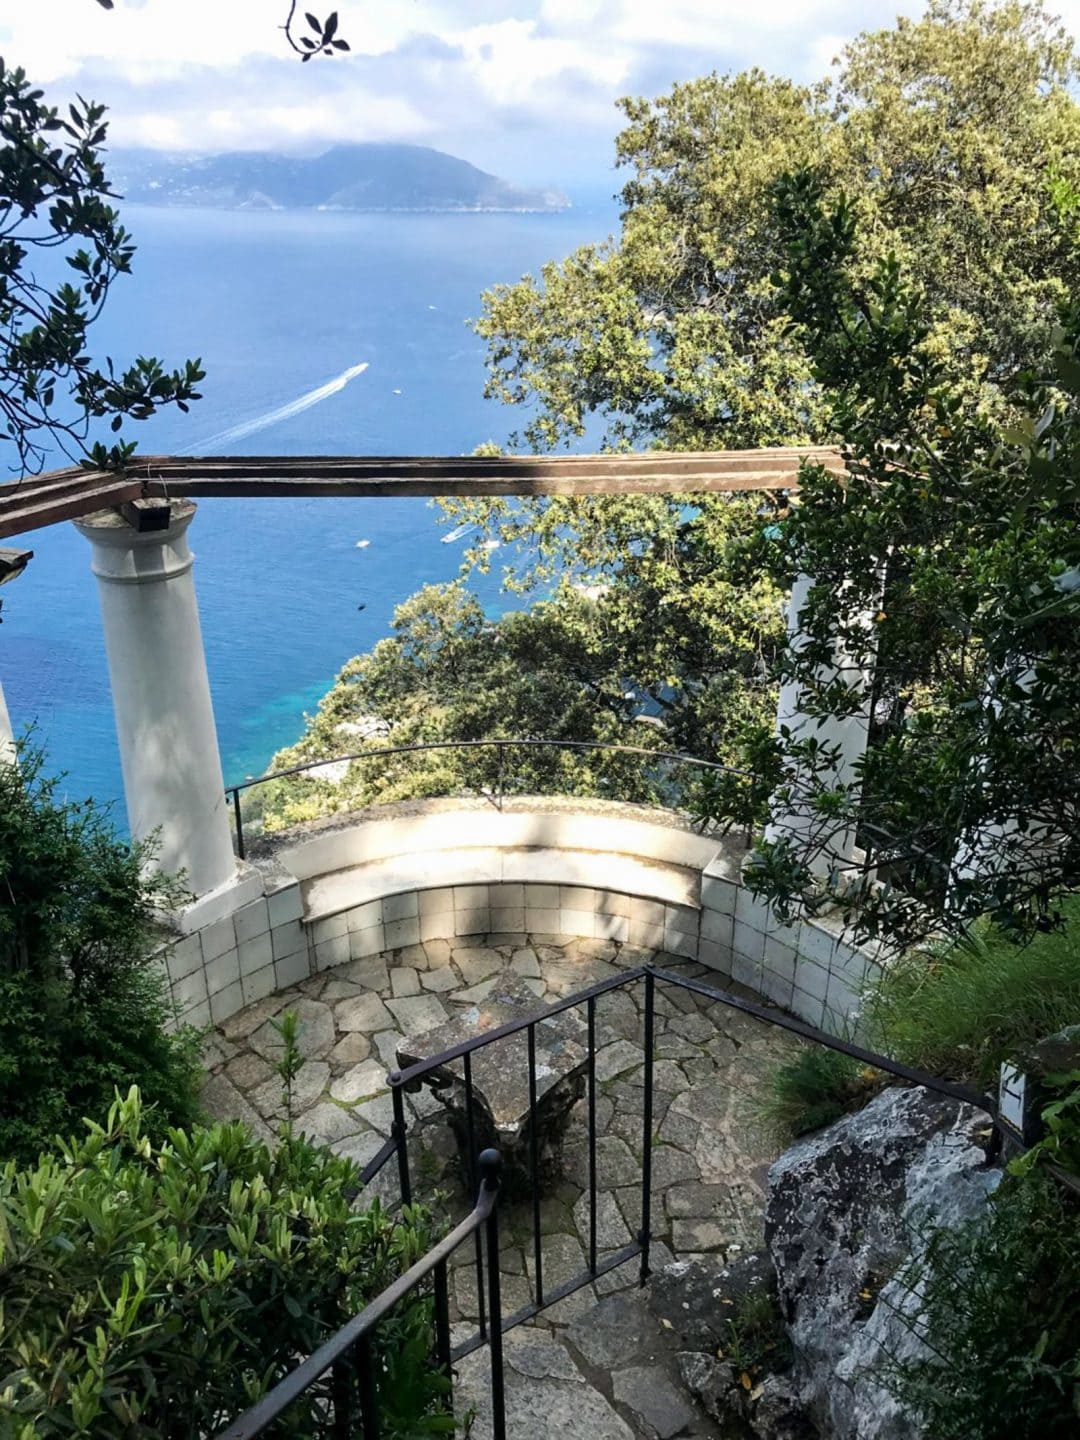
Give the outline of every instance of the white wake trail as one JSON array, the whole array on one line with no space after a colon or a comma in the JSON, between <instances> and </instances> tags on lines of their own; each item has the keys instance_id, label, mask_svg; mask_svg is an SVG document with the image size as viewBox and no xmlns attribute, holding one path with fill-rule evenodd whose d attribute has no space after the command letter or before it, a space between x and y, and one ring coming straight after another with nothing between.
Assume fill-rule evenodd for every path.
<instances>
[{"instance_id":1,"label":"white wake trail","mask_svg":"<svg viewBox=\"0 0 1080 1440\"><path fill-rule=\"evenodd\" d=\"M215 448L241 439L297 415L339 392L351 381L369 368L369 362L362 362L351 367L324 384L302 395L285 405L225 430L195 445L185 447L177 453L186 454L198 452L203 454L212 453Z\"/></svg>"}]
</instances>

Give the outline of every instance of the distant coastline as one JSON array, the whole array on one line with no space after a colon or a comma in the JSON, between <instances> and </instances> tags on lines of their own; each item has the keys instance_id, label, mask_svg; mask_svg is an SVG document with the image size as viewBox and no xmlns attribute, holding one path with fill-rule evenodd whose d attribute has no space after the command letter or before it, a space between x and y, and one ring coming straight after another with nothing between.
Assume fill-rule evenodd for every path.
<instances>
[{"instance_id":1,"label":"distant coastline","mask_svg":"<svg viewBox=\"0 0 1080 1440\"><path fill-rule=\"evenodd\" d=\"M365 214L560 214L571 208L569 199L560 189L523 187L486 172L464 160L429 147L391 144L337 145L317 156L299 157L267 152L237 152L201 156L152 151L115 151L112 160L113 181L129 202L154 206L243 211L297 211Z\"/></svg>"}]
</instances>

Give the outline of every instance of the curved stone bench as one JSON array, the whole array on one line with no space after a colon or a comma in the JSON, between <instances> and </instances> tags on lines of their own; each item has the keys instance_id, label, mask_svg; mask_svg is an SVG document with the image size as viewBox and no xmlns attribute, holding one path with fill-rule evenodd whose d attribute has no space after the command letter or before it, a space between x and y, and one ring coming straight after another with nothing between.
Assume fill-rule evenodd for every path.
<instances>
[{"instance_id":1,"label":"curved stone bench","mask_svg":"<svg viewBox=\"0 0 1080 1440\"><path fill-rule=\"evenodd\" d=\"M525 810L492 811L423 815L347 827L313 837L279 852L279 863L300 882L303 921L314 924L384 898L419 890L443 890L481 885L502 884L588 889L638 897L671 906L700 908L702 872L718 857L720 842L673 826L622 817ZM496 927L516 931L527 926Z\"/></svg>"},{"instance_id":2,"label":"curved stone bench","mask_svg":"<svg viewBox=\"0 0 1080 1440\"><path fill-rule=\"evenodd\" d=\"M196 1025L221 1022L246 1005L346 961L431 940L491 934L557 935L610 940L698 960L813 1024L842 1030L857 1004L857 989L873 961L826 922L779 923L741 882L741 844L697 834L680 818L614 802L516 797L501 812L479 801L411 802L395 809L315 823L269 843L266 869L248 872L237 908L163 948L162 960L181 1019ZM251 883L264 892L251 900Z\"/></svg>"}]
</instances>

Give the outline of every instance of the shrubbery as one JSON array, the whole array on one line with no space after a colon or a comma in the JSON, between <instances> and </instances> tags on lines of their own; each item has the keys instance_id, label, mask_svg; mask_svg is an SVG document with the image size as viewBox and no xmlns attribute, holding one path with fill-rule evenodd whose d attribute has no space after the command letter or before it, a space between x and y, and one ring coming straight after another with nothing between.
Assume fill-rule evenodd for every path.
<instances>
[{"instance_id":1,"label":"shrubbery","mask_svg":"<svg viewBox=\"0 0 1080 1440\"><path fill-rule=\"evenodd\" d=\"M145 1134L141 1102L135 1091L113 1104L106 1123L22 1171L11 1161L0 1174L0 1433L26 1439L81 1432L100 1437L207 1437L246 1408L421 1255L431 1241L425 1214L411 1207L397 1224L376 1203L358 1212L350 1199L359 1174L353 1164L305 1141L286 1140L274 1151L254 1141L240 1123L176 1130L158 1145ZM446 1382L430 1370L430 1301L417 1297L404 1302L376 1331L382 1433L390 1437L450 1431L454 1422L439 1408ZM312 1437L329 1431L329 1377L289 1411L274 1434Z\"/></svg>"},{"instance_id":2,"label":"shrubbery","mask_svg":"<svg viewBox=\"0 0 1080 1440\"><path fill-rule=\"evenodd\" d=\"M777 1068L770 1078L770 1087L762 1108L767 1121L783 1134L796 1137L828 1125L866 1102L879 1084L881 1075L841 1052L814 1045L802 1051L791 1061Z\"/></svg>"},{"instance_id":3,"label":"shrubbery","mask_svg":"<svg viewBox=\"0 0 1080 1440\"><path fill-rule=\"evenodd\" d=\"M81 1130L82 1118L103 1114L114 1091L138 1083L147 1105L146 1123L149 1133L161 1135L168 1124L190 1123L198 1115L197 1088L201 1072L198 1034L189 1030L170 1035L164 1027L171 1015L162 982L154 971L132 965L88 1003L73 995L65 980L48 981L26 974L0 976L0 1162L9 1156L28 1164L58 1136Z\"/></svg>"},{"instance_id":4,"label":"shrubbery","mask_svg":"<svg viewBox=\"0 0 1080 1440\"><path fill-rule=\"evenodd\" d=\"M1075 1198L1044 1177L1036 1175L1005 1182L983 1216L955 1229L937 1229L922 1260L908 1269L906 1281L923 1296L914 1328L930 1349L925 1359L892 1368L886 1383L907 1410L922 1417L924 1434L939 1440L1073 1440L1080 1429L1080 1209Z\"/></svg>"},{"instance_id":5,"label":"shrubbery","mask_svg":"<svg viewBox=\"0 0 1080 1440\"><path fill-rule=\"evenodd\" d=\"M893 961L861 996L865 1044L889 1057L942 1077L994 1089L1000 1064L1019 1049L1080 1021L1080 897L1063 901L1064 928L1041 933L1024 946L985 921L976 925L965 939L907 953ZM774 1071L765 1105L767 1116L793 1137L825 1125L866 1100L876 1078L845 1055L815 1047Z\"/></svg>"},{"instance_id":6,"label":"shrubbery","mask_svg":"<svg viewBox=\"0 0 1080 1440\"><path fill-rule=\"evenodd\" d=\"M0 764L0 1005L0 1157L29 1162L58 1134L80 1131L83 1117L104 1115L117 1089L138 1085L148 1106L146 1121L150 1134L195 1118L200 1070L197 1035L193 1031L167 1032L171 1012L161 972L151 957L155 908L173 903L183 891L177 882L148 870L152 848L118 839L105 812L91 801L73 802L57 798L57 780L45 777L41 752L23 746L19 765Z\"/></svg>"},{"instance_id":7,"label":"shrubbery","mask_svg":"<svg viewBox=\"0 0 1080 1440\"><path fill-rule=\"evenodd\" d=\"M915 951L895 961L863 998L872 1042L894 1058L942 1076L995 1086L1000 1063L1022 1045L1032 1043L1080 1020L1080 898L1063 902L1064 927L1039 934L1024 946L982 921L965 940L926 951Z\"/></svg>"}]
</instances>

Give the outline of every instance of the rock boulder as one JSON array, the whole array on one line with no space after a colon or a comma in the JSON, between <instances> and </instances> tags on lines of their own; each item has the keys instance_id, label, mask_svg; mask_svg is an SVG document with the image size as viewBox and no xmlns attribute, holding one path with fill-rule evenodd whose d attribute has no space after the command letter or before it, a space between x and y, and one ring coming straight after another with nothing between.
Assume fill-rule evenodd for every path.
<instances>
[{"instance_id":1,"label":"rock boulder","mask_svg":"<svg viewBox=\"0 0 1080 1440\"><path fill-rule=\"evenodd\" d=\"M863 1109L788 1149L770 1168L765 1240L776 1272L779 1297L795 1350L793 1383L799 1402L816 1418L824 1434L844 1440L922 1440L917 1418L901 1413L881 1384L887 1356L901 1359L922 1349L904 1320L919 1303L899 1276L907 1261L921 1251L931 1228L955 1225L980 1213L1001 1175L987 1161L988 1118L982 1111L921 1089L890 1088Z\"/></svg>"}]
</instances>

